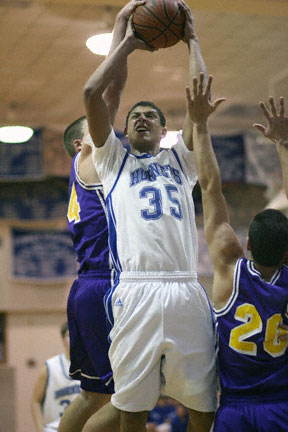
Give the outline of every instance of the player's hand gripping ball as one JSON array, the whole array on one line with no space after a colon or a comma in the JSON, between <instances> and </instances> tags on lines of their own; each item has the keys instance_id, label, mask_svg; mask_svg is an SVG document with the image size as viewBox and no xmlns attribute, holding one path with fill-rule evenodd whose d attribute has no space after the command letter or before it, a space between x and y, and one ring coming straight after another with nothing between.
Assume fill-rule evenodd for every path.
<instances>
[{"instance_id":1,"label":"player's hand gripping ball","mask_svg":"<svg viewBox=\"0 0 288 432\"><path fill-rule=\"evenodd\" d=\"M176 0L147 0L145 4L138 6L135 11L132 18L132 27L136 37L140 38L149 46L156 49L169 47L174 45L182 39L184 35L185 19L185 15L179 7Z\"/></svg>"}]
</instances>

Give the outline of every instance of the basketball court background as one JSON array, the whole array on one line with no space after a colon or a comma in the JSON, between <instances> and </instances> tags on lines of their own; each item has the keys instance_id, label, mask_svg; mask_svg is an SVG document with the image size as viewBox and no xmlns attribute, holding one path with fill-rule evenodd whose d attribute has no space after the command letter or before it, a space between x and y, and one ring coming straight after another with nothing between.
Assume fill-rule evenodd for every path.
<instances>
[{"instance_id":1,"label":"basketball court background","mask_svg":"<svg viewBox=\"0 0 288 432\"><path fill-rule=\"evenodd\" d=\"M85 39L94 34L111 30L117 12L124 1L118 0L0 0L0 34L2 59L0 74L0 124L17 123L30 125L36 129L33 139L24 145L8 145L0 143L0 367L0 432L31 432L33 428L30 406L32 387L41 363L62 349L59 333L59 326L65 318L66 298L77 269L73 252L66 232L67 180L70 169L70 161L63 148L61 135L67 124L83 113L82 92L83 86L90 73L101 63L102 57L92 55L85 46ZM260 99L266 101L269 95L286 96L288 106L287 62L288 2L284 0L202 0L187 1L195 15L195 24L203 54L209 70L214 76L213 97L226 97L227 101L209 123L224 182L224 192L229 205L231 220L244 245L247 225L255 213L272 202L286 212L286 199L282 197L279 166L274 147L261 138L250 126L255 122L262 122L262 114L257 104ZM184 88L188 81L188 58L186 45L180 43L174 47L154 53L134 53L129 60L129 75L116 126L121 131L127 110L138 99L151 99L161 107L166 115L169 129L181 128L185 112L185 95ZM201 280L210 295L212 268L203 233L200 192L195 189L195 196L199 234L199 272Z\"/></svg>"}]
</instances>

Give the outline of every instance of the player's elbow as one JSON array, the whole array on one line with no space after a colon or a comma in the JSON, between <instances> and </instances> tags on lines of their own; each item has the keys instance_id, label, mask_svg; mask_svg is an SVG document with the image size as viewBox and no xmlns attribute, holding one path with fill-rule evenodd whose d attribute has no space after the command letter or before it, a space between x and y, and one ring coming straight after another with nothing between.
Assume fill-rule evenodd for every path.
<instances>
[{"instance_id":1,"label":"player's elbow","mask_svg":"<svg viewBox=\"0 0 288 432\"><path fill-rule=\"evenodd\" d=\"M200 175L199 177L199 183L202 191L204 191L208 193L214 193L212 194L220 193L222 190L221 180L219 176L211 176L213 177L203 176L202 179Z\"/></svg>"},{"instance_id":2,"label":"player's elbow","mask_svg":"<svg viewBox=\"0 0 288 432\"><path fill-rule=\"evenodd\" d=\"M83 91L83 97L85 105L88 105L94 102L98 97L102 97L98 88L94 86L88 81L85 85Z\"/></svg>"}]
</instances>

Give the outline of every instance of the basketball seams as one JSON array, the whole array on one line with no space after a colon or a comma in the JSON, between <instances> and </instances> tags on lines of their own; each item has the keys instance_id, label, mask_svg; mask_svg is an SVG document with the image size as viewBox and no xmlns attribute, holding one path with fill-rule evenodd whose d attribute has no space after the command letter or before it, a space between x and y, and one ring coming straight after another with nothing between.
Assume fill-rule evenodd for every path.
<instances>
[{"instance_id":1,"label":"basketball seams","mask_svg":"<svg viewBox=\"0 0 288 432\"><path fill-rule=\"evenodd\" d=\"M165 0L162 0L163 4L163 8L166 16L167 18L170 22L170 24L172 24L176 26L180 26L180 27L184 24L182 23L178 23L174 22L174 21L181 12L179 6L175 13L175 14L171 19L170 17L167 10L167 6Z\"/></svg>"},{"instance_id":2,"label":"basketball seams","mask_svg":"<svg viewBox=\"0 0 288 432\"><path fill-rule=\"evenodd\" d=\"M136 36L144 40L150 48L152 42L158 39L158 41L155 46L159 48L163 48L174 45L178 41L182 39L184 32L183 22L176 23L178 17L180 22L182 12L178 5L176 11L172 6L172 4L168 1L167 5L165 0L160 0L158 4L153 0L151 5L142 5L137 17L134 22L132 22L134 31ZM182 28L182 34L177 33L176 30L176 29ZM171 18L169 12L174 14ZM168 6L171 6L172 8L170 11ZM156 26L158 22L160 26ZM175 41L172 40L174 36ZM139 25L137 22L139 19ZM171 36L169 38L169 32Z\"/></svg>"},{"instance_id":3,"label":"basketball seams","mask_svg":"<svg viewBox=\"0 0 288 432\"><path fill-rule=\"evenodd\" d=\"M146 28L157 30L159 30L160 34L159 32L157 35L150 39L146 42L148 45L156 39L162 36L162 35L165 36L165 43L163 47L166 47L167 43L167 35L165 35L165 33L168 29L178 40L182 40L181 39L178 34L173 31L174 30L169 27L172 25L176 25L180 26L180 24L175 24L167 14L166 6L165 4L165 0L163 0L163 5L165 10L165 14L170 23L166 24L150 9L147 6L143 5L143 8L147 11L160 23L161 23L164 28L160 29L156 27L147 25L142 25L135 23L133 24L137 35L137 27L145 29ZM178 10L175 15L172 19L177 16L180 10L178 7Z\"/></svg>"}]
</instances>

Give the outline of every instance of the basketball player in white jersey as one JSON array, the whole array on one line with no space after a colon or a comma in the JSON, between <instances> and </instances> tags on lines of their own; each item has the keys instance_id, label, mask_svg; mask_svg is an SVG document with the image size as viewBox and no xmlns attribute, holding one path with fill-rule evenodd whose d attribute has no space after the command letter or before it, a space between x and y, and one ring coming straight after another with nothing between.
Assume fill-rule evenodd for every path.
<instances>
[{"instance_id":1,"label":"basketball player in white jersey","mask_svg":"<svg viewBox=\"0 0 288 432\"><path fill-rule=\"evenodd\" d=\"M64 352L49 358L40 370L34 387L31 404L31 410L37 432L50 432L57 431L61 417L64 411L80 392L80 383L70 378L69 373L70 362L69 353L69 335L68 324L66 321L61 327L61 335L63 342Z\"/></svg>"},{"instance_id":2,"label":"basketball player in white jersey","mask_svg":"<svg viewBox=\"0 0 288 432\"><path fill-rule=\"evenodd\" d=\"M72 157L79 151L81 152L74 158L70 179L70 199L68 213L68 226L80 264L78 277L71 288L69 296L67 309L70 332L71 356L71 376L81 380L81 392L65 412L61 419L59 432L80 432L89 417L102 407L110 399L113 388L112 374L108 357L108 350L106 320L103 299L104 292L110 287L112 271L109 258L106 213L101 184L93 164L90 146L84 144L84 137L88 132L87 122L84 117L74 122L65 130L64 141L66 150ZM127 67L124 61L119 67L115 78L106 89L105 100L109 109L109 114L112 124L118 109L121 93L125 84L127 73ZM130 0L117 14L113 32L113 38L108 57L125 36L127 24L129 18L137 6L144 4L146 0ZM119 423L119 412L114 417L110 417L107 425L108 431L117 432ZM87 204L86 208L81 210L83 201Z\"/></svg>"},{"instance_id":3,"label":"basketball player in white jersey","mask_svg":"<svg viewBox=\"0 0 288 432\"><path fill-rule=\"evenodd\" d=\"M135 49L144 47L144 43L135 38L132 29L128 27L125 38L109 58L105 59L86 83L84 97L95 166L104 188L108 215L110 249L115 268L118 272L115 284L105 298L106 312L112 329L110 333L111 344L109 353L115 384L115 393L111 399L113 407L121 411L121 432L144 432L148 409L153 409L161 392L176 399L189 409L191 423L198 432L210 431L216 401L215 390L215 360L212 316L206 293L197 280L197 235L192 191L197 179L192 149L192 124L187 115L182 135L173 149L160 152L160 139L166 135L165 119L160 109L152 103L143 101L133 106L127 117L126 131L131 147L131 155L126 151L114 133L103 96L105 90L117 72L117 66L127 58ZM183 39L187 44L190 56L191 73L196 74L205 69L201 55L190 8L182 1L178 2L186 17L185 35ZM89 420L82 432L102 430Z\"/></svg>"}]
</instances>

